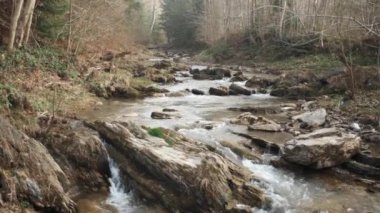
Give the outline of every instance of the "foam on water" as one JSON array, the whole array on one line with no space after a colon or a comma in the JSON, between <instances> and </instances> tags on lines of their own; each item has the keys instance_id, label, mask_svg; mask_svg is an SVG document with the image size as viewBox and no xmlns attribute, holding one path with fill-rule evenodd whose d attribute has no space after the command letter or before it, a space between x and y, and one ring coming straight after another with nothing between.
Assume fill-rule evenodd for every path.
<instances>
[{"instance_id":1,"label":"foam on water","mask_svg":"<svg viewBox=\"0 0 380 213\"><path fill-rule=\"evenodd\" d=\"M260 187L265 188L267 193L273 201L272 206L269 210L256 210L259 212L265 212L274 213L281 212L288 213L299 212L299 208L306 205L306 206L312 202L309 186L301 181L295 179L294 175L285 172L277 169L270 165L260 164L254 164L251 160L243 159L242 164L258 177L262 181L259 183L257 183Z\"/></svg>"}]
</instances>

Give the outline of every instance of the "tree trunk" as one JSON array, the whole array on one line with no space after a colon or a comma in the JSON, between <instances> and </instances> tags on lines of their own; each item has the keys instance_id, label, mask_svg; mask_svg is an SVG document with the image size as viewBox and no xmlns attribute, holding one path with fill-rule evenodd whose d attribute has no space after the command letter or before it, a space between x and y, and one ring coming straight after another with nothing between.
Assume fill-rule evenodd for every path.
<instances>
[{"instance_id":1,"label":"tree trunk","mask_svg":"<svg viewBox=\"0 0 380 213\"><path fill-rule=\"evenodd\" d=\"M32 20L33 18L33 14L36 1L37 0L27 0L24 7L23 12L20 18L20 22L19 26L20 32L20 38L17 43L18 43L17 46L20 47L26 44L26 41L29 39L24 39L29 36L30 29ZM26 37L23 36L27 35L26 36Z\"/></svg>"},{"instance_id":2,"label":"tree trunk","mask_svg":"<svg viewBox=\"0 0 380 213\"><path fill-rule=\"evenodd\" d=\"M11 23L9 31L9 37L8 50L10 51L14 49L15 38L16 38L18 22L19 20L22 8L23 8L24 0L16 0L14 9L12 12Z\"/></svg>"},{"instance_id":3,"label":"tree trunk","mask_svg":"<svg viewBox=\"0 0 380 213\"><path fill-rule=\"evenodd\" d=\"M283 27L286 13L287 5L287 0L283 0L283 9L280 22L279 29L279 36L281 40L283 37Z\"/></svg>"}]
</instances>

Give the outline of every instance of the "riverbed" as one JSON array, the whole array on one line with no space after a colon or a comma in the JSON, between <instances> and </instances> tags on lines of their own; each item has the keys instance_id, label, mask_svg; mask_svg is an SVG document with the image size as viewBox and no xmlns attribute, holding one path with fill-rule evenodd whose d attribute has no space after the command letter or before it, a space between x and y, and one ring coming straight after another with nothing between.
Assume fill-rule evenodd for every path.
<instances>
[{"instance_id":1,"label":"riverbed","mask_svg":"<svg viewBox=\"0 0 380 213\"><path fill-rule=\"evenodd\" d=\"M331 170L312 171L307 169L300 171L292 172L280 168L276 168L269 164L270 159L278 157L258 148L254 150L262 156L264 163L256 163L240 156L221 144L224 140L233 143L245 142L249 139L238 136L232 132L247 132L246 128L231 124L230 120L237 117L241 112L232 111L228 108L240 107L281 105L292 101L272 97L267 94L256 94L249 96L229 96L223 97L207 95L199 96L187 92L184 96L168 97L153 97L140 100L107 100L100 106L96 110L84 113L82 117L89 120L120 121L132 121L139 125L150 127L161 127L173 129L196 141L215 147L218 152L237 164L245 167L265 181L261 183L266 192L273 200L274 204L271 210L265 210L254 209L253 212L285 212L289 213L306 212L380 212L380 195L376 193L370 193L365 186L351 179L345 179L344 170L341 174ZM111 184L109 195L92 195L86 196L79 201L79 212L93 212L88 206L97 206L97 212L163 212L161 208L151 207L143 201L137 199L133 194L133 189L129 189L119 181L123 181L118 173L117 165L112 164L113 176L110 180ZM182 83L167 85L156 85L172 92L182 92L188 89L199 89L207 92L210 87L221 86L227 86L231 84L228 78L213 81L209 80L198 81L188 77L177 77ZM182 117L166 120L156 120L151 118L151 113L155 111L159 112L165 109L175 109ZM274 140L284 140L283 134L269 134L266 136ZM238 84L244 86L244 81ZM281 118L274 118L280 122Z\"/></svg>"}]
</instances>

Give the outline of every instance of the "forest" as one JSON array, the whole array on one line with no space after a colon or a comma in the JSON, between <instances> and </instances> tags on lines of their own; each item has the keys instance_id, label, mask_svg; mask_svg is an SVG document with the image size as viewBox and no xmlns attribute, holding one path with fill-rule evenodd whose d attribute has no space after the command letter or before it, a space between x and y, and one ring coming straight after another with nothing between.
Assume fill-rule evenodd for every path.
<instances>
[{"instance_id":1,"label":"forest","mask_svg":"<svg viewBox=\"0 0 380 213\"><path fill-rule=\"evenodd\" d=\"M380 212L380 0L0 0L0 212L127 213L159 213L174 212L289 213L306 212L325 213Z\"/></svg>"}]
</instances>

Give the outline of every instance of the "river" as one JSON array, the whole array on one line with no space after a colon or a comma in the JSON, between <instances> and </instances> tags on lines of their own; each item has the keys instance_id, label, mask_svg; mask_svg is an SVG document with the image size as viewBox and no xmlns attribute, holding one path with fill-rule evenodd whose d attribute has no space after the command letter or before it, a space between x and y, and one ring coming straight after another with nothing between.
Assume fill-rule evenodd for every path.
<instances>
[{"instance_id":1,"label":"river","mask_svg":"<svg viewBox=\"0 0 380 213\"><path fill-rule=\"evenodd\" d=\"M263 94L257 94L249 96L232 96L222 97L206 95L200 96L189 94L181 97L154 97L141 100L116 100L108 101L96 110L84 113L83 117L92 120L96 119L109 121L113 120L120 121L128 120L144 126L170 128L178 131L189 138L214 146L219 152L238 164L242 165L264 180L263 186L274 202L273 208L267 211L256 209L252 211L259 212L287 213L306 212L380 212L380 195L367 192L366 188L354 181L344 179L344 172L340 177L330 170L315 171L307 170L295 173L273 167L269 163L269 159L278 157L261 150L257 150L268 163L261 164L242 158L228 148L221 145L221 141L238 142L249 140L231 133L234 131L248 131L241 127L230 124L230 120L236 117L241 113L228 110L228 108L235 107L277 105L291 101L276 98ZM99 212L118 212L123 213L134 212L161 212L155 208L151 208L134 198L133 193L124 186L116 165L110 159L110 164L112 172L110 194L83 198L79 204L82 213L90 212L82 203L89 202L98 205ZM188 77L178 77L183 83L159 86L174 92L182 91L195 88L206 91L212 86L222 85L226 86L230 84L229 79L212 81L208 80L198 81ZM169 120L155 120L151 118L151 113L155 111L161 111L165 108L178 110L182 117ZM276 140L285 140L284 135L280 134L268 134L267 137L271 137ZM212 126L211 130L204 129L205 125Z\"/></svg>"}]
</instances>

